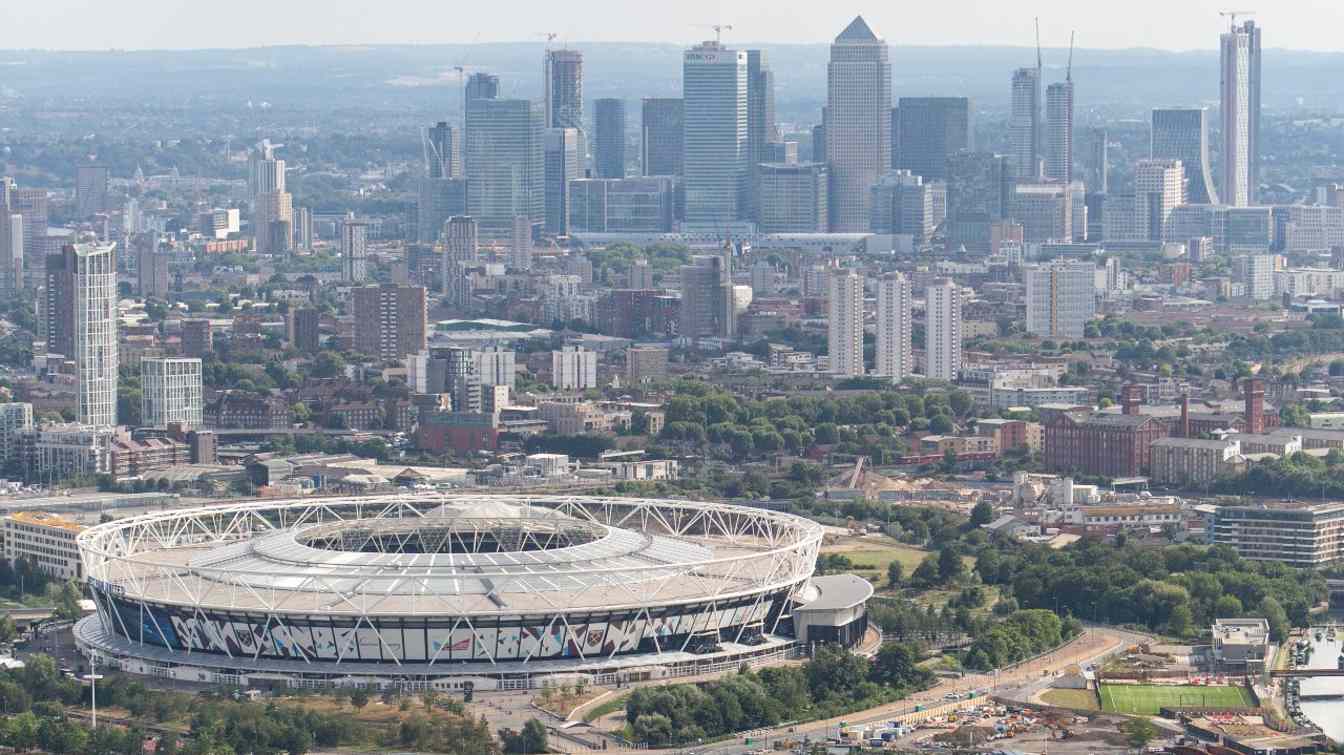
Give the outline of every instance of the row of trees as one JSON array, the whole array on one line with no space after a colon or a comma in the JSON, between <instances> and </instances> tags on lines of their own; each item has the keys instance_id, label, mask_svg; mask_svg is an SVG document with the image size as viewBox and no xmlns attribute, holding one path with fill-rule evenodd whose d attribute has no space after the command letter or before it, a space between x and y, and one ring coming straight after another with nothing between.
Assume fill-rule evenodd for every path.
<instances>
[{"instance_id":1,"label":"row of trees","mask_svg":"<svg viewBox=\"0 0 1344 755\"><path fill-rule=\"evenodd\" d=\"M1225 545L1204 549L1188 545L1143 548L1125 542L1109 543L1086 539L1061 551L1033 544L993 545L979 550L976 571L985 583L1000 586L1003 593L1014 597L1023 608L1039 608L1106 623L1140 626L1179 637L1190 637L1217 618L1253 615L1268 618L1275 641L1284 638L1291 625L1306 625L1310 609L1327 595L1323 576L1312 571L1295 569L1279 563L1246 561Z\"/></svg>"},{"instance_id":2,"label":"row of trees","mask_svg":"<svg viewBox=\"0 0 1344 755\"><path fill-rule=\"evenodd\" d=\"M1053 611L1038 609L1016 611L977 636L963 659L963 665L970 669L987 670L1003 667L1026 659L1055 647L1081 631L1081 624L1074 620L1062 621Z\"/></svg>"},{"instance_id":3,"label":"row of trees","mask_svg":"<svg viewBox=\"0 0 1344 755\"><path fill-rule=\"evenodd\" d=\"M192 695L146 689L139 681L111 675L97 684L99 706L125 709L135 720L165 723L189 719L189 735L180 741L175 736L163 736L156 752L219 755L244 753L300 755L315 748L369 747L402 748L467 755L492 755L500 751L484 719L473 719L454 712L412 713L392 727L367 727L346 714L320 712L296 703L235 701L227 697L208 694ZM43 654L30 658L23 669L0 672L0 709L7 715L0 723L0 744L22 750L38 748L55 753L142 753L144 731L133 727L122 732L106 726L95 734L66 714L66 706L89 705L89 688L60 674L53 659Z\"/></svg>"},{"instance_id":4,"label":"row of trees","mask_svg":"<svg viewBox=\"0 0 1344 755\"><path fill-rule=\"evenodd\" d=\"M732 732L777 725L786 721L822 718L900 698L931 683L932 673L918 667L918 648L905 644L886 644L871 662L838 646L821 646L811 660L799 667L772 667L753 672L747 668L735 675L697 685L685 684L636 689L626 702L626 717L635 741L655 745L675 745L721 736Z\"/></svg>"}]
</instances>

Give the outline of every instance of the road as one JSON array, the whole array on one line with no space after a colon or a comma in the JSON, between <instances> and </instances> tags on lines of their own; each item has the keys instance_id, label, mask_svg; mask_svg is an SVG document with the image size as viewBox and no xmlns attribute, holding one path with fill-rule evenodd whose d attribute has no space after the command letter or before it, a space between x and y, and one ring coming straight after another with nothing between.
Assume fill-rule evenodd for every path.
<instances>
[{"instance_id":1,"label":"road","mask_svg":"<svg viewBox=\"0 0 1344 755\"><path fill-rule=\"evenodd\" d=\"M1075 640L1051 653L1015 667L990 674L969 674L959 679L946 679L929 689L898 702L825 720L776 729L760 730L751 733L752 745L745 745L742 734L731 741L664 752L724 755L744 755L761 747L761 743L784 738L822 740L836 733L840 724L867 724L898 719L915 720L941 715L956 709L978 705L983 693L1026 702L1050 683L1055 672L1070 666L1096 663L1129 646L1150 640L1146 635L1105 627L1088 628ZM945 702L944 695L977 691L977 699ZM608 753L637 752L630 750L607 750ZM922 705L926 710L913 712L914 705ZM581 748L567 751L584 752Z\"/></svg>"}]
</instances>

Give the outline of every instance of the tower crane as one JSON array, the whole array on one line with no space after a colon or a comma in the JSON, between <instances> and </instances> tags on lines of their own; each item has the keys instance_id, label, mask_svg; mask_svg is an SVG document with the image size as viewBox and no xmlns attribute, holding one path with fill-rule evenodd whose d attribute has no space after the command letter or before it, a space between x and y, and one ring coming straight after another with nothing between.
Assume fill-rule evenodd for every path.
<instances>
[{"instance_id":1,"label":"tower crane","mask_svg":"<svg viewBox=\"0 0 1344 755\"><path fill-rule=\"evenodd\" d=\"M1228 11L1219 11L1219 16L1229 18L1229 30L1234 29L1236 25L1236 20L1238 16L1250 16L1255 15L1255 11L1239 10L1232 10Z\"/></svg>"},{"instance_id":2,"label":"tower crane","mask_svg":"<svg viewBox=\"0 0 1344 755\"><path fill-rule=\"evenodd\" d=\"M698 24L696 28L707 28L715 30L715 39L716 43L721 43L721 36L723 31L731 31L734 27L730 24Z\"/></svg>"},{"instance_id":3,"label":"tower crane","mask_svg":"<svg viewBox=\"0 0 1344 755\"><path fill-rule=\"evenodd\" d=\"M1066 70L1066 82L1071 82L1071 67L1074 44L1075 32L1071 30L1070 39L1070 43L1068 59Z\"/></svg>"}]
</instances>

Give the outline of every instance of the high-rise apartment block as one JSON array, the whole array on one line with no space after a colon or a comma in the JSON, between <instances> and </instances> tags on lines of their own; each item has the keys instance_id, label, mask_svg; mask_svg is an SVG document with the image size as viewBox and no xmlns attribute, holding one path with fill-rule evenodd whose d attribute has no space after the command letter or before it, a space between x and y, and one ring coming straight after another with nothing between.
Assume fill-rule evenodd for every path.
<instances>
[{"instance_id":1,"label":"high-rise apartment block","mask_svg":"<svg viewBox=\"0 0 1344 755\"><path fill-rule=\"evenodd\" d=\"M828 349L831 374L839 376L858 376L865 374L865 366L863 342L864 322L864 279L856 270L843 269L832 272L828 302Z\"/></svg>"},{"instance_id":2,"label":"high-rise apartment block","mask_svg":"<svg viewBox=\"0 0 1344 755\"><path fill-rule=\"evenodd\" d=\"M1218 196L1211 174L1208 144L1207 111L1203 108L1162 108L1152 110L1150 158L1165 160L1179 160L1183 165L1186 203L1194 204L1219 204Z\"/></svg>"},{"instance_id":3,"label":"high-rise apartment block","mask_svg":"<svg viewBox=\"0 0 1344 755\"><path fill-rule=\"evenodd\" d=\"M1064 81L1052 83L1046 88L1046 135L1045 176L1047 180L1067 183L1073 181L1073 154L1074 86L1070 78Z\"/></svg>"},{"instance_id":4,"label":"high-rise apartment block","mask_svg":"<svg viewBox=\"0 0 1344 755\"><path fill-rule=\"evenodd\" d=\"M1255 204L1259 178L1259 142L1261 99L1261 29L1251 20L1235 25L1220 37L1221 62L1222 178L1221 200L1227 205L1239 207Z\"/></svg>"},{"instance_id":5,"label":"high-rise apartment block","mask_svg":"<svg viewBox=\"0 0 1344 755\"><path fill-rule=\"evenodd\" d=\"M181 347L181 352L184 356L202 358L213 351L213 334L211 321L206 319L188 319L182 321L182 326L180 339Z\"/></svg>"},{"instance_id":6,"label":"high-rise apartment block","mask_svg":"<svg viewBox=\"0 0 1344 755\"><path fill-rule=\"evenodd\" d=\"M642 101L641 120L641 170L643 175L681 175L683 171L684 133L684 121L685 115L684 100L680 98L647 98Z\"/></svg>"},{"instance_id":7,"label":"high-rise apartment block","mask_svg":"<svg viewBox=\"0 0 1344 755\"><path fill-rule=\"evenodd\" d=\"M541 225L545 220L543 106L526 100L508 100L482 98L468 101L465 160L468 214L475 218L482 238L505 242L512 237L514 219L520 215L526 216L533 225Z\"/></svg>"},{"instance_id":8,"label":"high-rise apartment block","mask_svg":"<svg viewBox=\"0 0 1344 755\"><path fill-rule=\"evenodd\" d=\"M291 347L301 352L314 353L320 349L320 339L321 311L312 307L291 307L287 315L287 339Z\"/></svg>"},{"instance_id":9,"label":"high-rise apartment block","mask_svg":"<svg viewBox=\"0 0 1344 755\"><path fill-rule=\"evenodd\" d=\"M1139 161L1134 170L1135 192L1146 207L1149 220L1149 240L1164 240L1168 221L1173 210L1178 206L1186 204L1185 189L1185 171L1182 161L1170 159L1148 159Z\"/></svg>"},{"instance_id":10,"label":"high-rise apartment block","mask_svg":"<svg viewBox=\"0 0 1344 755\"><path fill-rule=\"evenodd\" d=\"M475 218L468 216L454 216L445 224L444 239L445 251L442 258L441 281L441 289L444 295L445 302L452 306L465 307L470 298L472 291L468 269L477 263L479 255L479 243L478 228Z\"/></svg>"},{"instance_id":11,"label":"high-rise apartment block","mask_svg":"<svg viewBox=\"0 0 1344 755\"><path fill-rule=\"evenodd\" d=\"M1095 315L1096 266L1089 260L1068 260L1027 267L1025 273L1027 312L1026 328L1028 333L1044 338L1074 340L1084 338L1084 326Z\"/></svg>"},{"instance_id":12,"label":"high-rise apartment block","mask_svg":"<svg viewBox=\"0 0 1344 755\"><path fill-rule=\"evenodd\" d=\"M79 244L67 245L61 253L49 259L47 279L52 280L54 259L62 281L60 293L53 297L50 288L48 296L49 308L59 310L58 320L71 326L71 349L65 353L74 359L78 370L78 420L81 424L99 427L114 427L117 423L118 347L118 321L115 244Z\"/></svg>"},{"instance_id":13,"label":"high-rise apartment block","mask_svg":"<svg viewBox=\"0 0 1344 755\"><path fill-rule=\"evenodd\" d=\"M383 284L360 287L353 289L355 326L354 343L356 351L388 361L399 361L426 348L427 322L426 291L423 287Z\"/></svg>"},{"instance_id":14,"label":"high-rise apartment block","mask_svg":"<svg viewBox=\"0 0 1344 755\"><path fill-rule=\"evenodd\" d=\"M891 70L886 42L876 36L862 17L856 17L832 43L828 68L828 90L825 114L826 161L829 165L831 185L829 204L831 215L830 230L834 232L863 232L868 230L871 218L871 187L891 163Z\"/></svg>"},{"instance_id":15,"label":"high-rise apartment block","mask_svg":"<svg viewBox=\"0 0 1344 755\"><path fill-rule=\"evenodd\" d=\"M1012 161L1015 176L1021 181L1035 181L1039 175L1038 151L1040 144L1040 128L1041 72L1039 68L1020 68L1013 72L1009 124L1009 155Z\"/></svg>"},{"instance_id":16,"label":"high-rise apartment block","mask_svg":"<svg viewBox=\"0 0 1344 755\"><path fill-rule=\"evenodd\" d=\"M707 41L685 52L683 63L685 221L689 226L716 228L743 219L749 213L748 91L747 52L725 48L720 42Z\"/></svg>"},{"instance_id":17,"label":"high-rise apartment block","mask_svg":"<svg viewBox=\"0 0 1344 755\"><path fill-rule=\"evenodd\" d=\"M597 353L575 346L566 346L558 351L552 351L552 386L559 390L572 391L581 391L597 387Z\"/></svg>"},{"instance_id":18,"label":"high-rise apartment block","mask_svg":"<svg viewBox=\"0 0 1344 755\"><path fill-rule=\"evenodd\" d=\"M898 382L914 372L912 340L913 325L912 316L912 287L908 278L900 272L889 272L878 278L876 284L876 374L886 377Z\"/></svg>"},{"instance_id":19,"label":"high-rise apartment block","mask_svg":"<svg viewBox=\"0 0 1344 755\"><path fill-rule=\"evenodd\" d=\"M736 332L736 324L731 262L729 256L725 253L714 255L699 255L692 258L691 263L680 267L681 289L681 310L679 323L680 335L686 338L695 339L704 337L733 338Z\"/></svg>"},{"instance_id":20,"label":"high-rise apartment block","mask_svg":"<svg viewBox=\"0 0 1344 755\"><path fill-rule=\"evenodd\" d=\"M286 191L285 161L275 158L273 145L264 140L256 146L251 159L249 176L254 205L253 228L256 252L263 254L277 254L290 252L293 245L293 217L292 196Z\"/></svg>"},{"instance_id":21,"label":"high-rise apartment block","mask_svg":"<svg viewBox=\"0 0 1344 755\"><path fill-rule=\"evenodd\" d=\"M18 402L0 403L0 475L9 466L19 461L21 452L21 436L33 429L33 408L31 404Z\"/></svg>"},{"instance_id":22,"label":"high-rise apartment block","mask_svg":"<svg viewBox=\"0 0 1344 755\"><path fill-rule=\"evenodd\" d=\"M933 380L956 381L962 364L962 289L952 281L945 280L926 288L926 377Z\"/></svg>"},{"instance_id":23,"label":"high-rise apartment block","mask_svg":"<svg viewBox=\"0 0 1344 755\"><path fill-rule=\"evenodd\" d=\"M147 427L165 428L171 423L180 423L185 430L203 427L202 361L196 358L143 357L141 361L142 424Z\"/></svg>"},{"instance_id":24,"label":"high-rise apartment block","mask_svg":"<svg viewBox=\"0 0 1344 755\"><path fill-rule=\"evenodd\" d=\"M623 100L614 98L602 98L594 101L594 174L600 178L623 178L625 174L626 121L625 116L625 104Z\"/></svg>"},{"instance_id":25,"label":"high-rise apartment block","mask_svg":"<svg viewBox=\"0 0 1344 755\"><path fill-rule=\"evenodd\" d=\"M351 218L345 218L340 225L340 250L342 266L342 282L356 284L364 282L367 278L367 224Z\"/></svg>"},{"instance_id":26,"label":"high-rise apartment block","mask_svg":"<svg viewBox=\"0 0 1344 755\"><path fill-rule=\"evenodd\" d=\"M894 122L898 141L893 144L895 166L922 177L926 181L947 178L947 158L964 150L974 150L974 117L972 101L963 97L903 97L899 99Z\"/></svg>"},{"instance_id":27,"label":"high-rise apartment block","mask_svg":"<svg viewBox=\"0 0 1344 755\"><path fill-rule=\"evenodd\" d=\"M1087 130L1086 142L1085 171L1084 182L1090 192L1105 194L1109 189L1109 133L1105 127L1092 127Z\"/></svg>"}]
</instances>

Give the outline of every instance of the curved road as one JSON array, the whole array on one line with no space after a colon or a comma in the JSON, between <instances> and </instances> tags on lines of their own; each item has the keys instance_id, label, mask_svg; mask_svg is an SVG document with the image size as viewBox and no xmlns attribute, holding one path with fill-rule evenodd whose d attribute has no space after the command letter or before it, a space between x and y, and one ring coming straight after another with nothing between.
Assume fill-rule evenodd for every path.
<instances>
[{"instance_id":1,"label":"curved road","mask_svg":"<svg viewBox=\"0 0 1344 755\"><path fill-rule=\"evenodd\" d=\"M742 755L762 747L761 743L785 738L823 740L841 724L867 724L902 718L926 718L946 713L958 708L979 705L981 695L994 695L1024 702L1049 685L1055 672L1070 666L1096 663L1129 646L1151 641L1148 635L1107 627L1090 627L1071 642L1041 657L989 674L969 674L959 679L946 679L929 689L897 702L829 719L787 727L750 732L753 743L750 747L742 743L743 733L731 741L662 752L675 753L689 752L720 755ZM944 695L977 691L976 698L953 703L944 701ZM607 750L607 753L650 752L627 750ZM914 714L914 705L921 705L927 709Z\"/></svg>"}]
</instances>

